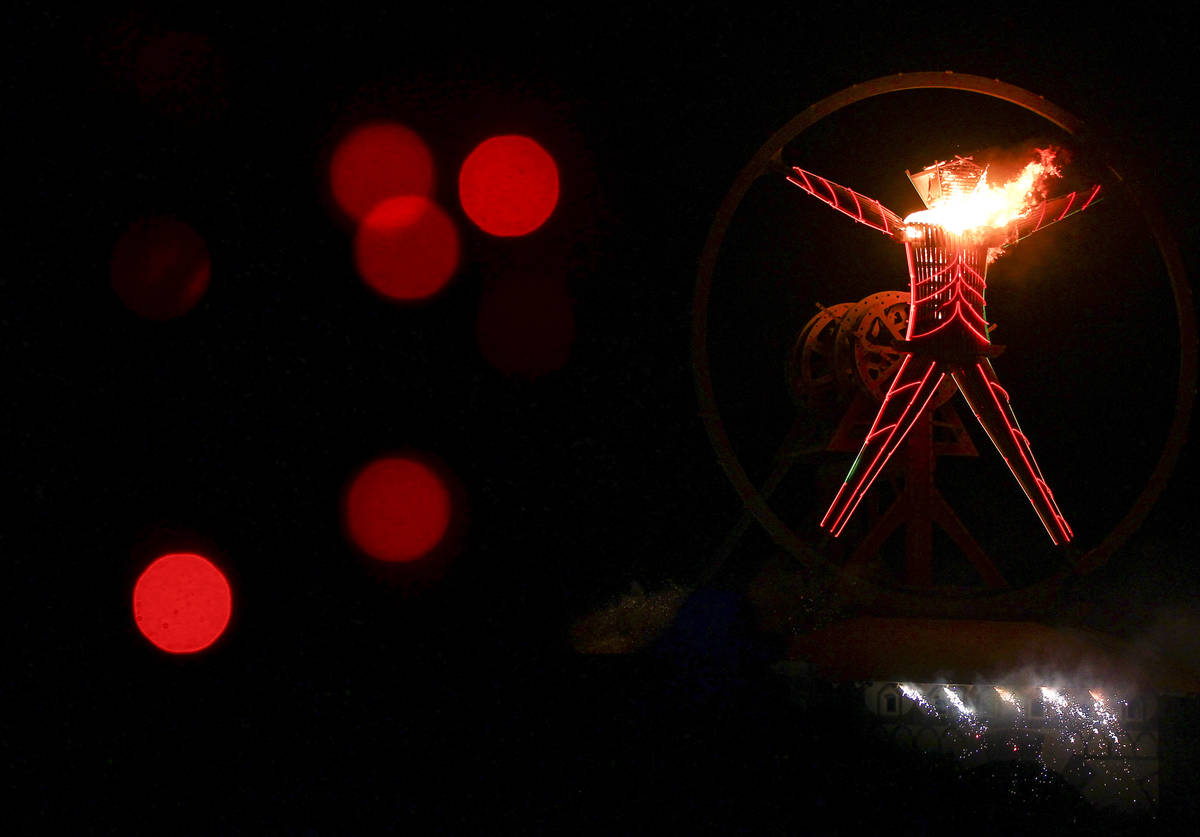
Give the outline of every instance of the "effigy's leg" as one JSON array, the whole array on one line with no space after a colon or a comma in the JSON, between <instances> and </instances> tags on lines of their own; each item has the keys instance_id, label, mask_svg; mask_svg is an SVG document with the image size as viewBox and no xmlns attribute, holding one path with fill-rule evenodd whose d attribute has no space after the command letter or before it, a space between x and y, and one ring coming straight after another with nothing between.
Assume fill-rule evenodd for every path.
<instances>
[{"instance_id":1,"label":"effigy's leg","mask_svg":"<svg viewBox=\"0 0 1200 837\"><path fill-rule=\"evenodd\" d=\"M1031 451L1027 437L1022 431L1010 406L1008 394L999 383L990 361L983 358L973 365L954 371L953 377L977 418L1006 462L1039 516L1052 540L1056 545L1070 541L1073 536L1073 532L1061 513Z\"/></svg>"},{"instance_id":2,"label":"effigy's leg","mask_svg":"<svg viewBox=\"0 0 1200 837\"><path fill-rule=\"evenodd\" d=\"M904 358L860 451L849 471L845 480L821 522L835 537L839 535L864 495L923 411L947 373L934 359L907 354Z\"/></svg>"}]
</instances>

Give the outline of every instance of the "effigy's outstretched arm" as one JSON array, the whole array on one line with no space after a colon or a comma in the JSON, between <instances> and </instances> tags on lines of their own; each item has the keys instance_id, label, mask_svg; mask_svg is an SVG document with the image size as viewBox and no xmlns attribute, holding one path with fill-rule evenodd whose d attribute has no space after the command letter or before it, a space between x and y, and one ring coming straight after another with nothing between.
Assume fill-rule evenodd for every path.
<instances>
[{"instance_id":1,"label":"effigy's outstretched arm","mask_svg":"<svg viewBox=\"0 0 1200 837\"><path fill-rule=\"evenodd\" d=\"M942 365L931 358L907 354L902 361L862 447L832 503L821 522L835 537L839 535L875 479L911 429L916 420L924 412L946 373Z\"/></svg>"},{"instance_id":2,"label":"effigy's outstretched arm","mask_svg":"<svg viewBox=\"0 0 1200 837\"><path fill-rule=\"evenodd\" d=\"M903 219L878 201L795 166L781 168L787 180L828 205L857 221L898 240L902 240L904 226Z\"/></svg>"},{"instance_id":3,"label":"effigy's outstretched arm","mask_svg":"<svg viewBox=\"0 0 1200 837\"><path fill-rule=\"evenodd\" d=\"M982 358L975 364L953 372L954 379L977 418L1001 454L1037 513L1055 545L1071 541L1073 532L1060 511L1033 455L1027 438L1021 429L1011 408L1007 393L999 383L990 361Z\"/></svg>"},{"instance_id":4,"label":"effigy's outstretched arm","mask_svg":"<svg viewBox=\"0 0 1200 837\"><path fill-rule=\"evenodd\" d=\"M1050 225L1086 209L1099 200L1101 186L1097 184L1087 189L1072 192L1036 205L1026 212L1008 227L1008 232L1003 247L1008 247Z\"/></svg>"}]
</instances>

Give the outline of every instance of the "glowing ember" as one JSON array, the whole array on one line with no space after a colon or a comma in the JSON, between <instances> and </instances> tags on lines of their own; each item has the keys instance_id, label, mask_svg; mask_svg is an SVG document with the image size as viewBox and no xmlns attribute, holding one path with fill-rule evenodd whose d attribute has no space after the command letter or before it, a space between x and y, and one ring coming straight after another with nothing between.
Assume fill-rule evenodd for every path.
<instances>
[{"instance_id":1,"label":"glowing ember","mask_svg":"<svg viewBox=\"0 0 1200 837\"><path fill-rule=\"evenodd\" d=\"M1105 732L1114 744L1119 744L1119 738L1113 728L1120 729L1119 721L1115 713L1106 708L1103 695L1094 690L1089 692L1093 700L1093 712ZM1099 733L1099 726L1093 731Z\"/></svg>"},{"instance_id":2,"label":"glowing ember","mask_svg":"<svg viewBox=\"0 0 1200 837\"><path fill-rule=\"evenodd\" d=\"M1016 177L1005 183L994 185L987 182L987 169L980 174L968 179L974 182L973 188L960 188L967 183L955 183L956 180L968 181L967 176L956 177L954 164L947 164L942 175L944 182L940 196L932 201L929 208L911 214L904 219L905 223L917 223L938 226L955 235L977 230L1000 229L1017 219L1037 201L1044 181L1050 177L1061 177L1061 172L1054 164L1055 152L1050 149L1037 149L1038 160L1028 163Z\"/></svg>"}]
</instances>

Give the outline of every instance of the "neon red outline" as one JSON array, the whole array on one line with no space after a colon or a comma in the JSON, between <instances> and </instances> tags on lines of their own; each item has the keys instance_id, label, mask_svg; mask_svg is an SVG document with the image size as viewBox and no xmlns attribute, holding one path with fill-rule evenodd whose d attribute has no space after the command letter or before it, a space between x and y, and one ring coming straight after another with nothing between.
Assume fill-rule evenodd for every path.
<instances>
[{"instance_id":1,"label":"neon red outline","mask_svg":"<svg viewBox=\"0 0 1200 837\"><path fill-rule=\"evenodd\" d=\"M877 429L883 417L885 407L892 397L893 391L890 387L881 406L867 435L868 440L877 434ZM826 522L836 506L837 502L849 482L847 479L831 504L821 522L821 527L826 527ZM893 384L902 377L912 357L912 354L906 354L901 362L901 365L893 379Z\"/></svg>"},{"instance_id":2,"label":"neon red outline","mask_svg":"<svg viewBox=\"0 0 1200 837\"><path fill-rule=\"evenodd\" d=\"M818 193L808 172L794 165L787 180L840 212L903 243L910 280L910 314L905 339L910 342L934 336L956 323L978 341L978 350L966 350L976 357L975 368L1000 416L1008 441L1001 445L993 433L993 423L971 407L1026 494L1055 545L1075 535L1055 503L1053 494L1040 472L1028 440L1012 412L1010 394L984 370L990 339L986 311L986 247L972 239L953 234L935 225L915 224L924 230L916 240L896 233L910 227L876 200L870 198L879 216L879 225L867 217L860 194L817 175L830 197ZM927 406L947 374L947 358L939 356L940 349L933 348L921 358L930 365L919 381L905 383L888 391L846 480L842 484L819 524L838 537L873 483ZM1099 184L1093 187L1086 201L1073 210L1079 191L1040 204L1034 228L1022 234L1022 225L1031 220L1032 209L1008 228L1014 237L1004 247L1091 205L1102 189ZM894 421L883 424L890 408L902 394L910 397ZM1046 221L1048 203L1066 200L1066 205L1053 221ZM906 352L892 385L903 380L914 352ZM936 371L938 378L914 414L917 399ZM854 203L854 212L840 204L839 192L848 192ZM1003 451L1014 446L1021 461L1015 465ZM948 313L945 321L918 333L931 320ZM950 371L956 376L969 373L956 362ZM861 458L878 448L865 468ZM894 232L888 213L895 216L898 227ZM982 263L982 272L975 269L971 263ZM919 274L933 270L932 275L921 278ZM931 237L930 230L937 230L941 235Z\"/></svg>"},{"instance_id":3,"label":"neon red outline","mask_svg":"<svg viewBox=\"0 0 1200 837\"><path fill-rule=\"evenodd\" d=\"M964 326L984 344L990 345L990 340L975 327L970 324L962 315L963 310L961 303L956 303L954 314L942 324L918 335L915 339L919 339L929 337L940 332L952 324L958 323ZM986 321L981 317L979 319L986 325ZM976 313L970 309L966 309L972 313Z\"/></svg>"},{"instance_id":4,"label":"neon red outline","mask_svg":"<svg viewBox=\"0 0 1200 837\"><path fill-rule=\"evenodd\" d=\"M862 473L858 480L859 488L855 489L852 498L858 495L860 490L864 491L873 481L878 466L882 467L891 456L891 452L885 453L891 446L891 440L894 436L897 427L903 423L912 406L911 400L905 407L896 421L883 428L879 427L887 405L892 399L894 394L911 388L912 384L905 384L895 390L889 389L871 430L868 434L867 442L889 430L891 434L870 464ZM917 393L937 367L937 363L932 363L919 383L917 389ZM901 367L893 381L901 380L904 371L907 367L911 355L906 355ZM833 526L840 530L839 522L845 513L834 520ZM903 435L907 433L907 428L902 434L901 439L897 441L897 446L903 439ZM879 462L881 456L884 456L884 463ZM854 499L855 507L858 501ZM867 445L864 441L864 450ZM834 531L835 538L838 533ZM828 518L828 510L825 517Z\"/></svg>"},{"instance_id":5,"label":"neon red outline","mask_svg":"<svg viewBox=\"0 0 1200 837\"><path fill-rule=\"evenodd\" d=\"M791 170L802 179L789 175L786 179L819 200L860 223L894 238L895 234L890 225L889 212L878 200L870 199L875 205L880 218L878 223L868 218L863 208L861 198L865 197L854 191L815 174L809 173L794 165ZM854 201L858 214L841 205L839 195L842 192L848 193ZM827 197L816 190L812 178L820 181L831 197Z\"/></svg>"},{"instance_id":6,"label":"neon red outline","mask_svg":"<svg viewBox=\"0 0 1200 837\"><path fill-rule=\"evenodd\" d=\"M1062 220L1068 213L1078 192L1073 192L1069 194L1069 199L1062 213L1055 220L1056 222Z\"/></svg>"},{"instance_id":7,"label":"neon red outline","mask_svg":"<svg viewBox=\"0 0 1200 837\"><path fill-rule=\"evenodd\" d=\"M915 269L910 266L911 296L916 302L910 302L911 309L907 339L912 340L928 337L957 322L962 324L985 346L990 344L987 334L988 323L981 310L986 304L986 296L967 282L967 275L986 288L986 279L966 262L966 251L958 250L948 264L929 277L918 280ZM954 307L946 321L923 332L917 333L917 322L922 319L918 306L924 305L941 297L947 297L946 301L937 306L936 310L942 311ZM927 286L939 284L939 280L946 283L924 296L918 296L918 290ZM970 299L965 291L969 291L976 301Z\"/></svg>"},{"instance_id":8,"label":"neon red outline","mask_svg":"<svg viewBox=\"0 0 1200 837\"><path fill-rule=\"evenodd\" d=\"M992 398L1021 457L1027 473L1038 488L1047 507L1055 522L1060 528L1060 532L1056 534L1047 523L1036 503L1031 503L1055 545L1060 544L1060 538L1069 541L1072 535L1047 488L1029 448L1027 437L1009 421L1008 412L997 398L990 379L983 370L982 362L977 362L975 367ZM1002 457L1015 473L1013 465L1001 451Z\"/></svg>"},{"instance_id":9,"label":"neon red outline","mask_svg":"<svg viewBox=\"0 0 1200 837\"><path fill-rule=\"evenodd\" d=\"M921 406L907 423L897 440L893 444L894 432L873 462L870 470L862 477L858 487L852 496L850 505L834 522L829 532L835 537L839 536L874 481L916 423L916 419L924 412L945 376L946 372L940 372L936 383L930 390ZM893 427L900 425L909 414L915 401L909 403ZM939 368L940 364L933 362L922 381L922 387L935 369ZM887 451L882 462L878 460Z\"/></svg>"},{"instance_id":10,"label":"neon red outline","mask_svg":"<svg viewBox=\"0 0 1200 837\"><path fill-rule=\"evenodd\" d=\"M948 291L960 292L964 288L970 291L978 297L981 305L985 300L984 295L967 285L959 272L951 277L951 282L937 290L919 299L914 303L910 299L910 304L922 304ZM915 283L919 286L932 283L951 267L958 266L956 262L932 276Z\"/></svg>"},{"instance_id":11,"label":"neon red outline","mask_svg":"<svg viewBox=\"0 0 1200 837\"><path fill-rule=\"evenodd\" d=\"M847 210L842 209L838 200L837 194L830 182L824 178L819 176L817 177L830 193L832 200L832 205L844 212Z\"/></svg>"}]
</instances>

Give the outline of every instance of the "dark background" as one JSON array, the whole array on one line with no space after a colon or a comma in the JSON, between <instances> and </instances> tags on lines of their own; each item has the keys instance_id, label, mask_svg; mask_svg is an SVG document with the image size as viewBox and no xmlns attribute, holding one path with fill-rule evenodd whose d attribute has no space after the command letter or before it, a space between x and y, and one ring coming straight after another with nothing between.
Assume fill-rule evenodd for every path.
<instances>
[{"instance_id":1,"label":"dark background","mask_svg":"<svg viewBox=\"0 0 1200 837\"><path fill-rule=\"evenodd\" d=\"M799 716L767 669L783 641L757 631L732 570L690 598L670 633L642 655L582 658L570 647L570 624L630 587L692 586L739 510L698 419L689 358L691 300L700 250L722 196L756 149L798 111L848 85L896 72L947 69L1001 79L1044 95L1106 134L1138 183L1159 201L1194 273L1197 126L1187 100L1192 31L1168 15L1118 19L789 11L697 12L449 8L293 12L120 10L79 17L32 15L14 47L11 174L29 208L10 228L17 265L6 274L13 484L23 499L11 506L3 537L16 600L8 681L21 706L6 719L12 775L33 784L23 809L38 819L82 811L96 831L355 833L378 830L666 831L707 823L720 832L798 832L808 817L836 824L959 823L971 805L946 802L947 773L869 748L848 718ZM1027 286L1034 323L1012 323L1012 393L1021 418L1068 429L1041 448L1095 541L1112 521L1088 502L1141 489L1173 406L1172 313L1139 297L1114 306L1112 272L1098 277L1099 303ZM392 307L365 291L352 269L349 232L330 209L322 171L338 136L357 121L384 115L413 127L434 149L438 196L463 233L462 267L444 294L424 306ZM460 480L470 516L457 554L434 572L387 575L356 556L342 541L336 503L350 471L379 452L408 446L437 455ZM1127 547L1071 594L1092 625L1128 635L1187 632L1200 577L1194 565L1196 452L1188 445L1165 495ZM488 238L462 216L453 190L458 163L478 141L506 131L534 135L558 160L563 188L557 213L536 234L513 240ZM209 652L181 659L158 653L135 630L128 602L139 569L161 551L188 548L213 556L228 570L235 597L232 626ZM204 234L214 261L211 288L191 314L165 324L142 321L123 308L107 283L112 243L135 218L168 214ZM565 367L534 378L495 371L479 353L474 326L483 295L510 277L540 272L570 289L576 335ZM820 172L862 190L903 188L899 170L973 148L924 148L911 160L868 124L843 143L860 164ZM145 48L185 32L183 55L146 69ZM870 243L833 217L829 233L848 252ZM1079 410L1119 431L1070 437ZM1115 236L1098 213L1069 245L1084 253L1087 234ZM1055 323L1083 311L1063 350L1053 345ZM754 562L770 548L754 531L737 560ZM728 327L774 311L768 293ZM791 310L768 326L787 333L808 315ZM1047 347L1017 362L1023 332ZM1066 416L1040 405L1091 398ZM1113 452L1122 439L1147 451L1141 458ZM779 258L812 256L798 245Z\"/></svg>"}]
</instances>

